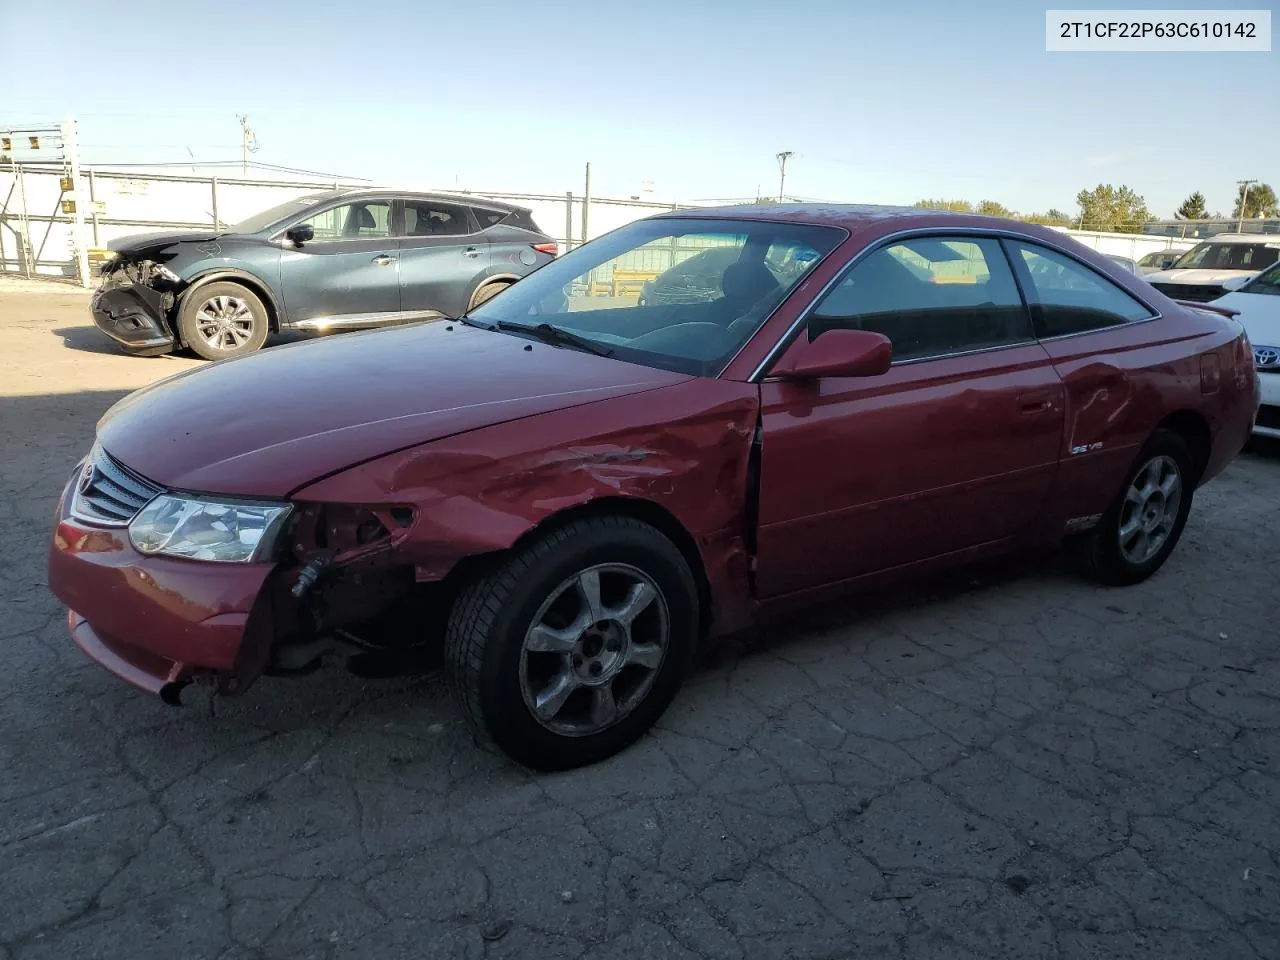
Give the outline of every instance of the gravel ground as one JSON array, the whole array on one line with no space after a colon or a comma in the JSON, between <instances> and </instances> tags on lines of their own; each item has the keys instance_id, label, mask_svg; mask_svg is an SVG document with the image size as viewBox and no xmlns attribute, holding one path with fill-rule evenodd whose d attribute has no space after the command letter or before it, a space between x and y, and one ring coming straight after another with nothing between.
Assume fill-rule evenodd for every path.
<instances>
[{"instance_id":1,"label":"gravel ground","mask_svg":"<svg viewBox=\"0 0 1280 960\"><path fill-rule=\"evenodd\" d=\"M567 775L533 776L475 748L438 676L371 683L331 670L301 681L263 680L245 698L164 708L88 663L66 636L62 610L45 589L45 552L57 492L107 406L130 390L196 362L122 357L88 324L85 293L68 287L0 281L0 639L9 655L0 677L0 958L152 958L759 958L1280 958L1280 662L1275 635L1275 544L1280 536L1280 453L1250 452L1199 494L1183 544L1159 577L1137 588L1107 592L1081 583L1054 561L986 570L822 611L766 638L723 646L702 665L655 733L612 761Z\"/></svg>"}]
</instances>

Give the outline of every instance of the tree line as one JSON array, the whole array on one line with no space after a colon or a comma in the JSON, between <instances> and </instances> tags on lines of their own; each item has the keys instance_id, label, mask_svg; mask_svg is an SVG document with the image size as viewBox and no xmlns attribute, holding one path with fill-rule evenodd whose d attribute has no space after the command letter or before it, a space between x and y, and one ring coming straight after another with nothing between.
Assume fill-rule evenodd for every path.
<instances>
[{"instance_id":1,"label":"tree line","mask_svg":"<svg viewBox=\"0 0 1280 960\"><path fill-rule=\"evenodd\" d=\"M914 204L916 208L945 210L1009 218L1034 223L1108 232L1140 233L1142 225L1157 219L1149 210L1143 197L1127 185L1100 184L1092 189L1082 189L1075 198L1080 212L1075 217L1055 208L1043 213L1021 214L993 200L984 200L974 203L964 200L922 199ZM1273 189L1267 183L1239 187L1231 218L1280 217L1280 205ZM1224 218L1221 213L1209 214L1203 193L1196 191L1186 198L1174 214L1175 219L1197 219Z\"/></svg>"}]
</instances>

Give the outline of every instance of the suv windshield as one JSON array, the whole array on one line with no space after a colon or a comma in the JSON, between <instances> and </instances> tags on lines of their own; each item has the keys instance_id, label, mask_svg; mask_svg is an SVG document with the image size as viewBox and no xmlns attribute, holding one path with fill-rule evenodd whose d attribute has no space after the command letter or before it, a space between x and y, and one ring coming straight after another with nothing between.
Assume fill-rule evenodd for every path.
<instances>
[{"instance_id":1,"label":"suv windshield","mask_svg":"<svg viewBox=\"0 0 1280 960\"><path fill-rule=\"evenodd\" d=\"M1171 269L1260 270L1277 262L1280 257L1280 249L1259 243L1237 243L1205 242L1195 246L1177 261Z\"/></svg>"},{"instance_id":2,"label":"suv windshield","mask_svg":"<svg viewBox=\"0 0 1280 960\"><path fill-rule=\"evenodd\" d=\"M548 338L546 324L623 360L699 375L712 375L739 350L804 276L846 236L845 230L823 226L757 221L664 217L632 223L597 239L544 266L468 315L468 320L518 333L522 327ZM674 295L674 291L695 278L699 295ZM672 290L669 296L651 296L654 290ZM682 270L681 266L695 257L698 262Z\"/></svg>"},{"instance_id":3,"label":"suv windshield","mask_svg":"<svg viewBox=\"0 0 1280 960\"><path fill-rule=\"evenodd\" d=\"M245 219L227 228L228 233L247 234L260 232L297 214L325 199L329 198L332 194L311 194L286 201Z\"/></svg>"}]
</instances>

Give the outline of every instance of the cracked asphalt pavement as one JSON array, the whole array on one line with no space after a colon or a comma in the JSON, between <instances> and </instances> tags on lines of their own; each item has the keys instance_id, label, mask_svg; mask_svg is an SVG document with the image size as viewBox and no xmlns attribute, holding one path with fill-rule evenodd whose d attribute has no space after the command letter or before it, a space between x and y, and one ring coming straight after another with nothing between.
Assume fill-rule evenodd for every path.
<instances>
[{"instance_id":1,"label":"cracked asphalt pavement","mask_svg":"<svg viewBox=\"0 0 1280 960\"><path fill-rule=\"evenodd\" d=\"M1280 958L1280 653L1277 649L1275 547L1280 531L1280 452L1251 451L1198 495L1184 540L1163 572L1140 587L1105 591L1079 581L1057 560L1011 563L821 610L779 631L712 650L655 732L612 761L567 774L534 776L475 746L438 676L371 682L334 670L300 680L263 680L241 700L190 699L182 710L145 698L87 661L67 638L62 610L45 589L45 552L57 494L105 408L128 390L195 363L182 358L136 359L119 355L88 325L85 294L69 288L0 281L0 643L0 960L231 958L783 958Z\"/></svg>"}]
</instances>

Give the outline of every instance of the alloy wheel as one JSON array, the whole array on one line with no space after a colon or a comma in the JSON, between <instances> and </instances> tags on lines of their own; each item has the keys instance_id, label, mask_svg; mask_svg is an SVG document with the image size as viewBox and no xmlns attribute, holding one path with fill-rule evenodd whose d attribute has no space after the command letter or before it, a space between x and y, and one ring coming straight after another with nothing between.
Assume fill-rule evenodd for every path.
<instances>
[{"instance_id":1,"label":"alloy wheel","mask_svg":"<svg viewBox=\"0 0 1280 960\"><path fill-rule=\"evenodd\" d=\"M666 599L653 579L637 568L626 564L602 564L589 567L564 580L541 605L523 639L519 683L524 702L539 725L561 736L589 736L609 728L631 713L647 697L669 648L670 618Z\"/></svg>"},{"instance_id":2,"label":"alloy wheel","mask_svg":"<svg viewBox=\"0 0 1280 960\"><path fill-rule=\"evenodd\" d=\"M240 347L252 338L256 321L251 309L245 299L228 295L219 295L210 298L203 303L195 315L195 324L200 337L211 347L218 350L230 350Z\"/></svg>"},{"instance_id":3,"label":"alloy wheel","mask_svg":"<svg viewBox=\"0 0 1280 960\"><path fill-rule=\"evenodd\" d=\"M1182 474L1176 461L1169 456L1161 455L1151 459L1138 471L1126 493L1121 507L1118 537L1121 554L1132 564L1141 565L1155 557L1167 542L1177 522L1182 498Z\"/></svg>"}]
</instances>

